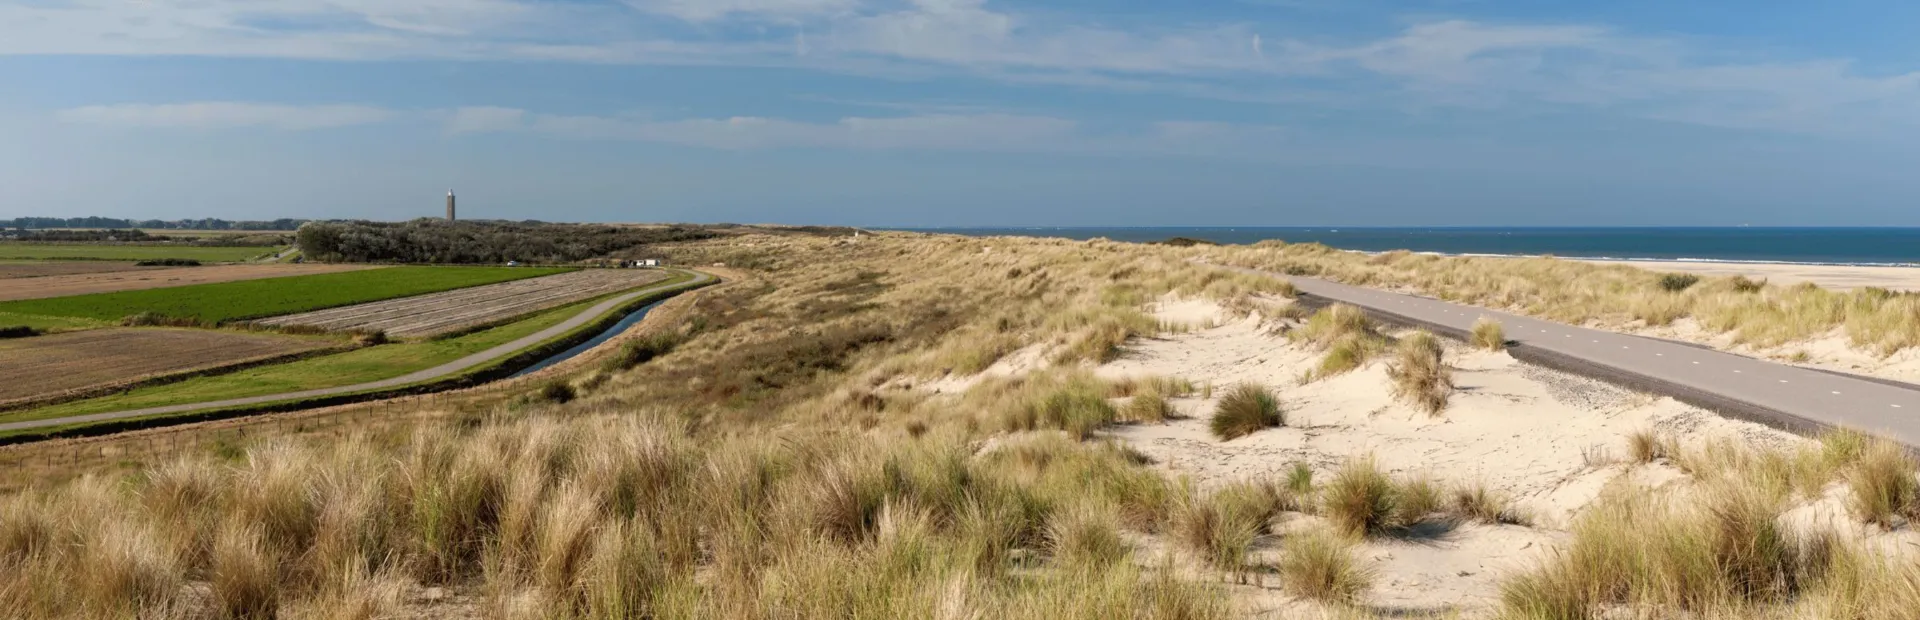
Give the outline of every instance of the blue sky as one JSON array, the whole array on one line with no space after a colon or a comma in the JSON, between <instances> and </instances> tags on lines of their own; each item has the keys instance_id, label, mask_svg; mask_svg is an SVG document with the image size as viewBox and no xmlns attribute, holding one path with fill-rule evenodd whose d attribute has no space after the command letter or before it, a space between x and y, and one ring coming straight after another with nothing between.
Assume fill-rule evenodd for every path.
<instances>
[{"instance_id":1,"label":"blue sky","mask_svg":"<svg viewBox=\"0 0 1920 620\"><path fill-rule=\"evenodd\" d=\"M1920 39L1920 2L1358 0L0 0L0 215L402 219L435 214L446 187L458 188L466 216L567 221L723 221L915 226L1023 225L1920 225Z\"/></svg>"}]
</instances>

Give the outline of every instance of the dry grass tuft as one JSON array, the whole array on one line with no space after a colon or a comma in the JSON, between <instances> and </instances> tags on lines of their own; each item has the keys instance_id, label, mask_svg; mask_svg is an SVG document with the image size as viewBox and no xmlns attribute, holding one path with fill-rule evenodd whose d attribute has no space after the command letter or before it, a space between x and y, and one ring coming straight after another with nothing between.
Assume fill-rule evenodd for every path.
<instances>
[{"instance_id":1,"label":"dry grass tuft","mask_svg":"<svg viewBox=\"0 0 1920 620\"><path fill-rule=\"evenodd\" d=\"M1497 352L1507 349L1507 340L1502 323L1483 316L1472 325L1470 344L1477 348Z\"/></svg>"},{"instance_id":2,"label":"dry grass tuft","mask_svg":"<svg viewBox=\"0 0 1920 620\"><path fill-rule=\"evenodd\" d=\"M1443 361L1444 348L1437 338L1423 330L1401 339L1396 347L1396 361L1388 367L1388 373L1393 383L1393 395L1434 417L1444 410L1454 387L1451 370Z\"/></svg>"},{"instance_id":3,"label":"dry grass tuft","mask_svg":"<svg viewBox=\"0 0 1920 620\"><path fill-rule=\"evenodd\" d=\"M1891 527L1901 521L1910 522L1920 518L1920 482L1915 479L1915 471L1920 465L1900 446L1885 441L1873 441L1859 453L1847 477L1851 489L1850 506L1855 516L1865 522Z\"/></svg>"},{"instance_id":4,"label":"dry grass tuft","mask_svg":"<svg viewBox=\"0 0 1920 620\"><path fill-rule=\"evenodd\" d=\"M1628 437L1628 453L1632 462L1640 464L1647 464L1663 458L1669 458L1669 442L1651 430L1642 430L1631 433Z\"/></svg>"},{"instance_id":5,"label":"dry grass tuft","mask_svg":"<svg viewBox=\"0 0 1920 620\"><path fill-rule=\"evenodd\" d=\"M1285 418L1276 398L1265 386L1254 383L1243 383L1237 385L1219 400L1209 426L1213 435L1223 441L1239 438L1267 428L1284 426Z\"/></svg>"},{"instance_id":6,"label":"dry grass tuft","mask_svg":"<svg viewBox=\"0 0 1920 620\"><path fill-rule=\"evenodd\" d=\"M1396 525L1395 517L1400 514L1396 485L1378 466L1374 458L1369 456L1350 460L1343 465L1321 491L1321 514L1331 521L1339 530L1349 535L1362 536L1384 533Z\"/></svg>"},{"instance_id":7,"label":"dry grass tuft","mask_svg":"<svg viewBox=\"0 0 1920 620\"><path fill-rule=\"evenodd\" d=\"M1277 568L1282 584L1289 593L1299 597L1333 603L1353 603L1370 587L1375 578L1375 573L1361 563L1354 552L1357 545L1353 539L1332 531L1317 530L1287 538L1284 554Z\"/></svg>"}]
</instances>

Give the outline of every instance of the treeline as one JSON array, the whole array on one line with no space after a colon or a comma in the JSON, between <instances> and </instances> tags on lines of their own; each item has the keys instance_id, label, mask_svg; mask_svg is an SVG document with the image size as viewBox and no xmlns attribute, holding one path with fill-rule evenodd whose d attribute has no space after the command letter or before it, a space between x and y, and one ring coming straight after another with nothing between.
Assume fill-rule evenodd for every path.
<instances>
[{"instance_id":1,"label":"treeline","mask_svg":"<svg viewBox=\"0 0 1920 620\"><path fill-rule=\"evenodd\" d=\"M581 224L554 224L535 222L475 221L449 222L437 219L422 219L399 223L359 221L337 222L311 222L299 228L295 238L307 259L331 262L378 262L467 264L494 264L514 261L533 263L559 263L579 261L649 244L706 239L719 235L710 228L695 226L636 227Z\"/></svg>"},{"instance_id":2,"label":"treeline","mask_svg":"<svg viewBox=\"0 0 1920 620\"><path fill-rule=\"evenodd\" d=\"M23 217L10 220L0 220L0 227L31 229L65 228L140 229L269 231L293 231L308 220L284 218L265 221L232 221L214 218L170 220L147 219L143 220L89 216L73 218L41 217Z\"/></svg>"}]
</instances>

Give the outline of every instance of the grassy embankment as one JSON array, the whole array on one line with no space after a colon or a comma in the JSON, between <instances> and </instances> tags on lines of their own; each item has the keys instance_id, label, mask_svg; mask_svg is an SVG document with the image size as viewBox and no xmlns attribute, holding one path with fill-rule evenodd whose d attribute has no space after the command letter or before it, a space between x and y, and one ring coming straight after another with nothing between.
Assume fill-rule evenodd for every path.
<instances>
[{"instance_id":1,"label":"grassy embankment","mask_svg":"<svg viewBox=\"0 0 1920 620\"><path fill-rule=\"evenodd\" d=\"M0 319L12 324L35 325L35 316L98 321L115 321L142 313L172 319L188 319L206 326L229 321L296 313L548 275L571 270L553 268L464 267L393 267L389 268L95 294L0 303Z\"/></svg>"},{"instance_id":2,"label":"grassy embankment","mask_svg":"<svg viewBox=\"0 0 1920 620\"><path fill-rule=\"evenodd\" d=\"M65 260L143 260L173 258L198 260L204 262L239 262L251 260L277 252L279 248L264 246L237 246L233 247L177 245L83 244L30 243L8 242L0 244L0 259Z\"/></svg>"},{"instance_id":3,"label":"grassy embankment","mask_svg":"<svg viewBox=\"0 0 1920 620\"><path fill-rule=\"evenodd\" d=\"M514 322L452 338L391 343L336 354L130 390L120 394L0 414L0 422L14 422L260 396L368 383L428 369L523 338L568 320L604 300L627 292L618 292L540 312ZM645 286L650 290L678 286L692 278L681 275ZM550 340L570 340L582 331L590 331L600 323L593 321ZM620 313L618 307L605 314ZM527 347L537 350L543 343ZM490 368L487 364L473 370Z\"/></svg>"}]
</instances>

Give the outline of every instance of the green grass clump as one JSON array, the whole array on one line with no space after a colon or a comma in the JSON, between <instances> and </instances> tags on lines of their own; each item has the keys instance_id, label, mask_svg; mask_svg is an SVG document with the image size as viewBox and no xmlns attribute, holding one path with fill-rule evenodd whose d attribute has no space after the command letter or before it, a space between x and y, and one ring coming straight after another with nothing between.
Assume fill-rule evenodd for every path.
<instances>
[{"instance_id":1,"label":"green grass clump","mask_svg":"<svg viewBox=\"0 0 1920 620\"><path fill-rule=\"evenodd\" d=\"M1126 420L1135 422L1159 424L1164 422L1175 415L1175 411L1166 398L1155 392L1148 392L1135 395L1127 404L1124 411Z\"/></svg>"},{"instance_id":2,"label":"green grass clump","mask_svg":"<svg viewBox=\"0 0 1920 620\"><path fill-rule=\"evenodd\" d=\"M1215 413L1210 422L1210 428L1214 436L1224 441L1248 435L1260 430L1285 425L1284 415L1274 395L1264 386L1253 383L1243 383L1238 385L1221 398L1216 407Z\"/></svg>"},{"instance_id":3,"label":"green grass clump","mask_svg":"<svg viewBox=\"0 0 1920 620\"><path fill-rule=\"evenodd\" d=\"M1371 320L1357 307L1346 304L1334 304L1317 312L1308 318L1306 324L1288 333L1289 337L1296 341L1322 349L1326 349L1351 336L1373 334L1374 328Z\"/></svg>"},{"instance_id":4,"label":"green grass clump","mask_svg":"<svg viewBox=\"0 0 1920 620\"><path fill-rule=\"evenodd\" d=\"M288 314L417 295L560 273L566 269L485 267L394 267L377 269L74 296L0 303L0 312L117 321L125 317L142 314L192 320L205 324Z\"/></svg>"},{"instance_id":5,"label":"green grass clump","mask_svg":"<svg viewBox=\"0 0 1920 620\"><path fill-rule=\"evenodd\" d=\"M1108 387L1088 377L1072 377L1056 387L1039 394L1032 400L1012 410L1002 418L1002 425L1007 430L1061 429L1077 440L1083 440L1091 436L1093 432L1114 422L1119 414L1106 398Z\"/></svg>"},{"instance_id":6,"label":"green grass clump","mask_svg":"<svg viewBox=\"0 0 1920 620\"><path fill-rule=\"evenodd\" d=\"M1507 340L1501 323L1489 318L1482 317L1475 322L1471 331L1471 341L1472 346L1490 351L1498 352L1505 349L1507 345Z\"/></svg>"}]
</instances>

